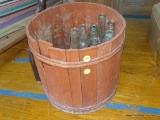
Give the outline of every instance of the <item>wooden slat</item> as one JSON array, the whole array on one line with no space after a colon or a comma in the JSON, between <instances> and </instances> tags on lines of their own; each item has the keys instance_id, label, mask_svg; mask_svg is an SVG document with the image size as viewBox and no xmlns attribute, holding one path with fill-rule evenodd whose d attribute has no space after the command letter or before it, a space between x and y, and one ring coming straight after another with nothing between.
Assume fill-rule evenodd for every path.
<instances>
[{"instance_id":1,"label":"wooden slat","mask_svg":"<svg viewBox=\"0 0 160 120\"><path fill-rule=\"evenodd\" d=\"M49 49L49 52L50 58L53 59L62 61L66 61L66 56L65 49L62 49L49 47L48 51Z\"/></svg>"},{"instance_id":2,"label":"wooden slat","mask_svg":"<svg viewBox=\"0 0 160 120\"><path fill-rule=\"evenodd\" d=\"M82 67L81 70L81 75L82 89L82 93L83 107L88 106L90 106L96 104L96 100L97 94L96 89L97 91L96 84L96 80L97 76L96 69L96 65L92 65L90 66ZM96 49L97 51L96 47L91 49L81 50L79 51L80 59L82 62L84 58L86 56L90 56L91 59L96 58L97 53ZM85 73L87 69L91 71L89 73Z\"/></svg>"},{"instance_id":3,"label":"wooden slat","mask_svg":"<svg viewBox=\"0 0 160 120\"><path fill-rule=\"evenodd\" d=\"M103 62L98 64L97 67L97 103L99 103L108 98L110 94L109 93L109 88L108 86L110 78L110 60Z\"/></svg>"},{"instance_id":4,"label":"wooden slat","mask_svg":"<svg viewBox=\"0 0 160 120\"><path fill-rule=\"evenodd\" d=\"M61 9L57 7L55 8L53 8L49 9L50 15L51 15L52 23L52 27L51 25L52 29L53 41L54 47L63 48L64 48L64 43L63 45L64 40L64 36L62 24Z\"/></svg>"},{"instance_id":5,"label":"wooden slat","mask_svg":"<svg viewBox=\"0 0 160 120\"><path fill-rule=\"evenodd\" d=\"M92 24L97 24L98 26L98 16L100 12L99 10L99 6L98 8L96 4L91 6L88 8L92 11L89 11L92 13L90 13L92 17ZM93 13L95 14L92 14Z\"/></svg>"},{"instance_id":6,"label":"wooden slat","mask_svg":"<svg viewBox=\"0 0 160 120\"><path fill-rule=\"evenodd\" d=\"M97 101L96 100L97 95L96 88L96 76L97 78L96 73L97 75L96 70L96 66L87 66L89 67L85 67L81 68L81 73L82 89L82 95L83 103L83 107L95 105ZM86 69L89 69L91 72L88 74L86 74L84 73Z\"/></svg>"},{"instance_id":7,"label":"wooden slat","mask_svg":"<svg viewBox=\"0 0 160 120\"><path fill-rule=\"evenodd\" d=\"M45 77L44 68L42 62L35 57L34 56L34 60L36 64L36 65L39 75L41 81L43 85L43 89L46 94L48 93L48 91Z\"/></svg>"},{"instance_id":8,"label":"wooden slat","mask_svg":"<svg viewBox=\"0 0 160 120\"><path fill-rule=\"evenodd\" d=\"M49 57L48 48L53 46L52 43L47 42L43 40L38 40L39 45L41 53L43 56Z\"/></svg>"},{"instance_id":9,"label":"wooden slat","mask_svg":"<svg viewBox=\"0 0 160 120\"><path fill-rule=\"evenodd\" d=\"M78 28L79 26L80 25L85 23L85 21L84 12L85 12L83 8L84 8L84 4L83 3L81 4L76 4L76 3L72 5L73 13L73 23L74 27Z\"/></svg>"},{"instance_id":10,"label":"wooden slat","mask_svg":"<svg viewBox=\"0 0 160 120\"><path fill-rule=\"evenodd\" d=\"M91 12L89 8L90 6L91 5L85 4L83 6L84 12L85 10L84 16L85 14L85 20L86 28L87 36L89 36L90 25L92 24L92 10Z\"/></svg>"},{"instance_id":11,"label":"wooden slat","mask_svg":"<svg viewBox=\"0 0 160 120\"><path fill-rule=\"evenodd\" d=\"M54 70L53 72L53 67L50 65L43 63L45 74L46 81L48 93L50 94L48 94L49 98L50 98L56 102L63 104L62 103L62 98L61 93L62 95L62 90L60 89L63 89L59 87L61 87L61 82L58 78L57 80L56 77Z\"/></svg>"},{"instance_id":12,"label":"wooden slat","mask_svg":"<svg viewBox=\"0 0 160 120\"><path fill-rule=\"evenodd\" d=\"M44 27L43 28L44 40L50 43L53 43L52 28L53 30L52 25L52 20L50 16L52 16L52 14L51 13L47 11L43 11L42 13L41 11L41 16L42 14L41 18L42 16L44 23L46 24L42 26Z\"/></svg>"},{"instance_id":13,"label":"wooden slat","mask_svg":"<svg viewBox=\"0 0 160 120\"><path fill-rule=\"evenodd\" d=\"M109 82L110 78L109 80L110 74L110 60L106 60L108 61L105 61L101 63L97 64L97 103L99 103L103 101L104 100L109 97L109 92L108 92L109 90L108 86ZM111 42L107 43L106 45L106 43L97 48L97 57L99 57L105 55L111 51Z\"/></svg>"},{"instance_id":14,"label":"wooden slat","mask_svg":"<svg viewBox=\"0 0 160 120\"><path fill-rule=\"evenodd\" d=\"M42 15L38 15L35 19L32 19L32 24L35 32L37 36L37 39L40 39L45 40L44 33L43 34L44 28L44 23L43 16Z\"/></svg>"},{"instance_id":15,"label":"wooden slat","mask_svg":"<svg viewBox=\"0 0 160 120\"><path fill-rule=\"evenodd\" d=\"M50 74L52 74L52 77L56 84L58 90L55 92L59 92L59 98L58 100L61 104L69 106L72 106L72 100L71 91L69 78L68 71L67 69L62 67L52 66L52 70L51 70ZM49 48L49 52L50 56L51 59L55 59L61 61L66 61L66 59L65 50L61 49L51 48Z\"/></svg>"},{"instance_id":16,"label":"wooden slat","mask_svg":"<svg viewBox=\"0 0 160 120\"><path fill-rule=\"evenodd\" d=\"M109 92L108 90L109 94L111 94L116 90L116 86L118 85L119 78L118 80L119 72L118 74L119 70L119 66L118 63L120 63L119 60L120 62L120 57L121 53L122 52L118 53L115 55L110 59L110 64L109 62L110 66L109 79L109 85L108 83Z\"/></svg>"},{"instance_id":17,"label":"wooden slat","mask_svg":"<svg viewBox=\"0 0 160 120\"><path fill-rule=\"evenodd\" d=\"M71 90L73 105L73 107L77 108L78 107L82 107L82 90L81 85L82 87L81 82L81 75L80 77L81 73L80 68L68 68L68 72L70 81ZM68 51L66 50L67 63L68 62L75 62L79 61L79 51L77 50Z\"/></svg>"},{"instance_id":18,"label":"wooden slat","mask_svg":"<svg viewBox=\"0 0 160 120\"><path fill-rule=\"evenodd\" d=\"M30 23L27 27L26 33L30 35L33 39L37 40L37 36L36 31L33 24L34 24L31 20Z\"/></svg>"},{"instance_id":19,"label":"wooden slat","mask_svg":"<svg viewBox=\"0 0 160 120\"><path fill-rule=\"evenodd\" d=\"M62 27L64 35L64 45L65 49L69 49L70 47L70 29L73 28L73 20L74 16L73 18L73 12L72 5L68 4L66 5L65 5L61 8L63 8L61 11L62 23Z\"/></svg>"}]
</instances>

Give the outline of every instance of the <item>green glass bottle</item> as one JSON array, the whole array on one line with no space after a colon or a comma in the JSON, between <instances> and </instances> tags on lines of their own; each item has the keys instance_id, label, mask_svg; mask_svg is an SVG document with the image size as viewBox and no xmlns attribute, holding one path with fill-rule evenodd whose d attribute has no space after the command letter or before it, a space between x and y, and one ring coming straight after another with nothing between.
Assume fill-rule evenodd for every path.
<instances>
[{"instance_id":1,"label":"green glass bottle","mask_svg":"<svg viewBox=\"0 0 160 120\"><path fill-rule=\"evenodd\" d=\"M95 46L99 44L99 39L98 30L98 26L94 24L95 25L91 25L90 28L90 46Z\"/></svg>"},{"instance_id":2,"label":"green glass bottle","mask_svg":"<svg viewBox=\"0 0 160 120\"><path fill-rule=\"evenodd\" d=\"M114 32L115 28L115 24L114 20L112 20L108 22L108 29L106 30L104 38L102 42L105 42L111 40L115 35L115 30Z\"/></svg>"},{"instance_id":3,"label":"green glass bottle","mask_svg":"<svg viewBox=\"0 0 160 120\"><path fill-rule=\"evenodd\" d=\"M79 41L80 49L89 47L89 41L86 34L86 25L85 24L81 24L79 28Z\"/></svg>"}]
</instances>

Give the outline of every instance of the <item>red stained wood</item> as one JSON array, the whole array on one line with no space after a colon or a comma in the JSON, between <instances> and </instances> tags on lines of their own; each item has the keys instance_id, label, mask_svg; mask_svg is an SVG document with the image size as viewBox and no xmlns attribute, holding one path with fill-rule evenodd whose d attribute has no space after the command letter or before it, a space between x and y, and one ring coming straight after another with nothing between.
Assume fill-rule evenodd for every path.
<instances>
[{"instance_id":1,"label":"red stained wood","mask_svg":"<svg viewBox=\"0 0 160 120\"><path fill-rule=\"evenodd\" d=\"M63 31L62 22L61 9L59 7L56 7L49 9L48 13L49 11L51 15L52 16L50 16L52 20L52 28L53 42L54 47L63 48L64 48L64 35Z\"/></svg>"},{"instance_id":2,"label":"red stained wood","mask_svg":"<svg viewBox=\"0 0 160 120\"><path fill-rule=\"evenodd\" d=\"M111 51L112 46L112 42L108 42L108 43L101 44L98 48L97 46L97 57L99 57L110 53Z\"/></svg>"},{"instance_id":3,"label":"red stained wood","mask_svg":"<svg viewBox=\"0 0 160 120\"><path fill-rule=\"evenodd\" d=\"M37 36L34 28L33 23L31 20L30 23L28 26L27 34L31 35L29 36L28 37L28 41L30 48L31 46L33 50L39 53L39 48L37 40Z\"/></svg>"},{"instance_id":4,"label":"red stained wood","mask_svg":"<svg viewBox=\"0 0 160 120\"><path fill-rule=\"evenodd\" d=\"M50 74L52 74L52 78L53 78L56 84L56 86L58 86L59 91L59 95L61 99L59 100L63 105L72 106L72 100L71 91L69 78L68 69L60 67L54 66L52 66L52 69ZM66 59L65 50L53 48L49 48L49 52L50 56L51 59L55 59L61 61L66 61Z\"/></svg>"},{"instance_id":5,"label":"red stained wood","mask_svg":"<svg viewBox=\"0 0 160 120\"><path fill-rule=\"evenodd\" d=\"M92 17L93 11L91 11L90 6L90 4L86 4L82 5L85 6L83 8L85 12L84 14L85 18L86 30L88 37L89 35L90 26L92 23Z\"/></svg>"},{"instance_id":6,"label":"red stained wood","mask_svg":"<svg viewBox=\"0 0 160 120\"><path fill-rule=\"evenodd\" d=\"M108 90L110 95L111 94L112 94L114 90L115 90L119 80L118 81L118 77L119 73L118 74L119 70L119 64L118 66L120 58L119 57L119 53L115 54L117 55L114 55L110 61L110 71L109 80L110 78L108 85L109 90Z\"/></svg>"},{"instance_id":7,"label":"red stained wood","mask_svg":"<svg viewBox=\"0 0 160 120\"><path fill-rule=\"evenodd\" d=\"M48 88L46 82L44 71L42 62L35 57L34 58L35 62L37 67L40 78L43 86L43 88L46 94L47 92L48 94Z\"/></svg>"},{"instance_id":8,"label":"red stained wood","mask_svg":"<svg viewBox=\"0 0 160 120\"><path fill-rule=\"evenodd\" d=\"M80 49L79 52L80 61L83 61L83 58L86 56L90 56L91 59L94 58L98 57L97 56L97 47L92 47L92 49Z\"/></svg>"},{"instance_id":9,"label":"red stained wood","mask_svg":"<svg viewBox=\"0 0 160 120\"><path fill-rule=\"evenodd\" d=\"M52 32L53 34L52 29L53 31L52 24L52 20L50 16L53 16L49 13L51 12L43 11L41 13L41 17L44 19L42 20L46 23L42 26L43 36L44 36L43 39L44 40L51 43L53 42L53 39Z\"/></svg>"},{"instance_id":10,"label":"red stained wood","mask_svg":"<svg viewBox=\"0 0 160 120\"><path fill-rule=\"evenodd\" d=\"M73 105L73 107L80 108L78 107L82 107L82 96L81 83L81 79L80 74L81 76L80 72L81 74L80 68L68 68L69 77L70 81L71 90ZM67 63L68 62L74 62L79 61L79 51L77 50L68 51L66 50Z\"/></svg>"},{"instance_id":11,"label":"red stained wood","mask_svg":"<svg viewBox=\"0 0 160 120\"><path fill-rule=\"evenodd\" d=\"M112 40L112 48L110 49L115 50L118 46L122 45L122 42L123 40L121 36L117 37L116 39Z\"/></svg>"},{"instance_id":12,"label":"red stained wood","mask_svg":"<svg viewBox=\"0 0 160 120\"><path fill-rule=\"evenodd\" d=\"M92 13L91 12L92 18L92 24L97 24L98 26L98 16L100 13L99 8L101 8L96 6L98 5L94 4L91 6L89 6Z\"/></svg>"},{"instance_id":13,"label":"red stained wood","mask_svg":"<svg viewBox=\"0 0 160 120\"><path fill-rule=\"evenodd\" d=\"M72 9L73 13L73 23L74 27L78 27L77 28L82 24L85 24L85 20L84 11L84 4L82 3L77 3L79 4L75 3L71 5L73 6L72 7L73 11Z\"/></svg>"},{"instance_id":14,"label":"red stained wood","mask_svg":"<svg viewBox=\"0 0 160 120\"><path fill-rule=\"evenodd\" d=\"M49 54L51 59L54 59L62 61L66 61L66 54L64 49L55 48L49 47L48 51L49 49Z\"/></svg>"},{"instance_id":15,"label":"red stained wood","mask_svg":"<svg viewBox=\"0 0 160 120\"><path fill-rule=\"evenodd\" d=\"M37 40L37 36L34 29L32 21L30 21L30 24L28 26L29 31L28 31L31 37L35 39L36 40Z\"/></svg>"},{"instance_id":16,"label":"red stained wood","mask_svg":"<svg viewBox=\"0 0 160 120\"><path fill-rule=\"evenodd\" d=\"M68 62L76 62L80 60L79 55L79 50L73 50L69 51L71 50L66 50L66 58Z\"/></svg>"},{"instance_id":17,"label":"red stained wood","mask_svg":"<svg viewBox=\"0 0 160 120\"><path fill-rule=\"evenodd\" d=\"M97 67L97 103L99 103L103 101L104 100L109 97L110 93L109 95L109 89L108 85L110 80L110 75L109 77L110 73L110 60L103 62L98 64Z\"/></svg>"},{"instance_id":18,"label":"red stained wood","mask_svg":"<svg viewBox=\"0 0 160 120\"><path fill-rule=\"evenodd\" d=\"M45 74L46 82L49 94L49 97L53 100L61 104L65 104L63 102L63 96L62 98L63 91L61 87L62 85L61 81L58 77L57 79L56 73L57 72L53 71L53 67L47 64L43 64L44 66Z\"/></svg>"},{"instance_id":19,"label":"red stained wood","mask_svg":"<svg viewBox=\"0 0 160 120\"><path fill-rule=\"evenodd\" d=\"M109 90L108 86L109 82L110 78L109 80L110 74L110 58L109 60L102 62L98 64L97 65L97 103L101 102L106 99L109 95ZM103 44L98 47L97 48L97 57L99 57L111 52L111 47L112 43L110 42L108 43Z\"/></svg>"},{"instance_id":20,"label":"red stained wood","mask_svg":"<svg viewBox=\"0 0 160 120\"><path fill-rule=\"evenodd\" d=\"M62 92L63 92L61 88L58 86L61 86L62 82L61 84L61 80L57 79L54 78L58 77L54 74L57 74L53 71L53 67L50 65L43 63L44 75L45 75L46 83L48 91L48 97L52 100L57 102L58 103L63 104L63 102L61 98L62 96ZM41 50L41 54L49 58L50 58L49 50L48 50L50 46L51 48L52 44L47 42L43 40L42 40L37 41L39 42L40 50Z\"/></svg>"},{"instance_id":21,"label":"red stained wood","mask_svg":"<svg viewBox=\"0 0 160 120\"><path fill-rule=\"evenodd\" d=\"M31 37L28 37L28 41L29 45L35 52L39 53L40 51L39 52L39 47L37 43L37 41L34 41L36 40L29 38Z\"/></svg>"},{"instance_id":22,"label":"red stained wood","mask_svg":"<svg viewBox=\"0 0 160 120\"><path fill-rule=\"evenodd\" d=\"M43 34L44 27L44 23L45 25L43 18L41 14L39 15L34 19L32 21L33 26L36 34L37 35L37 39L43 39L44 41L44 32Z\"/></svg>"},{"instance_id":23,"label":"red stained wood","mask_svg":"<svg viewBox=\"0 0 160 120\"><path fill-rule=\"evenodd\" d=\"M52 22L52 17L50 17L54 14L50 14L52 13L48 11L50 10L46 11L42 11L41 13L43 20L45 23L45 25L52 24L53 20ZM49 9L51 9L50 7Z\"/></svg>"},{"instance_id":24,"label":"red stained wood","mask_svg":"<svg viewBox=\"0 0 160 120\"><path fill-rule=\"evenodd\" d=\"M97 101L96 100L97 95L96 88L96 77L97 79L96 73L97 75L96 70L96 66L94 65L92 66L90 66L81 68L81 77L82 87L82 91L83 107L85 107L95 105ZM90 69L91 72L89 74L85 74L84 72L86 69Z\"/></svg>"},{"instance_id":25,"label":"red stained wood","mask_svg":"<svg viewBox=\"0 0 160 120\"><path fill-rule=\"evenodd\" d=\"M64 35L64 45L65 49L69 49L70 47L70 29L73 28L73 16L72 5L70 4L65 4L67 5L62 5L61 10L62 23L62 27Z\"/></svg>"},{"instance_id":26,"label":"red stained wood","mask_svg":"<svg viewBox=\"0 0 160 120\"><path fill-rule=\"evenodd\" d=\"M91 65L93 66L82 67L81 70L81 76L82 88L82 92L83 106L88 106L96 104L96 94L97 96L96 89L96 77L97 79L96 73L97 75L96 70L96 65ZM85 56L90 56L91 59L95 58L97 54L97 48L95 47L96 48L89 49L85 49L79 50L80 59L82 62ZM91 71L89 74L85 74L84 72L87 68L88 69Z\"/></svg>"},{"instance_id":27,"label":"red stained wood","mask_svg":"<svg viewBox=\"0 0 160 120\"><path fill-rule=\"evenodd\" d=\"M38 40L39 45L42 56L43 55L47 57L49 57L48 48L54 46L52 44L43 40Z\"/></svg>"},{"instance_id":28,"label":"red stained wood","mask_svg":"<svg viewBox=\"0 0 160 120\"><path fill-rule=\"evenodd\" d=\"M80 69L72 68L74 69L68 69L68 72L70 81L71 91L72 97L73 107L78 108L82 107L82 95L81 84Z\"/></svg>"}]
</instances>

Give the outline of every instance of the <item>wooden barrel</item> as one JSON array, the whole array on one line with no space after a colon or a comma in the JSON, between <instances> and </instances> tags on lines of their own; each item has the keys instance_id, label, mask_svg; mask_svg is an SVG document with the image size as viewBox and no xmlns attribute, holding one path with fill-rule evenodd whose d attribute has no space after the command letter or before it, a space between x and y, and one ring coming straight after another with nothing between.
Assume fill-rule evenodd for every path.
<instances>
[{"instance_id":1,"label":"wooden barrel","mask_svg":"<svg viewBox=\"0 0 160 120\"><path fill-rule=\"evenodd\" d=\"M115 94L118 83L120 66L120 62L123 46L125 35L125 29L126 25L125 21L121 15L115 10L111 8L104 5L94 3L82 2L76 2L74 3L62 4L55 7L50 8L40 13L31 20L28 25L26 29L28 40L29 45L34 57L38 70L42 84L43 89L46 95L52 104L57 108L63 111L78 114L92 112L97 110L104 106ZM96 46L90 47L83 49L68 49L70 44L70 36L69 32L71 28L75 27L79 27L80 24L86 24L88 31L90 24L97 24L98 20L98 15L101 13L105 13L109 19L114 19L116 24L115 30L116 36L110 41L100 44Z\"/></svg>"}]
</instances>

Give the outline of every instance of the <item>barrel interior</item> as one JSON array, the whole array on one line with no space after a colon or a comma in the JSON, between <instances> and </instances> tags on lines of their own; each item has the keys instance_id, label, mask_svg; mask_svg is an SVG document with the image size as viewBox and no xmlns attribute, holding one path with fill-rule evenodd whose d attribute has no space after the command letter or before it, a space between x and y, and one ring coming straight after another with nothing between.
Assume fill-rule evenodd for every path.
<instances>
[{"instance_id":1,"label":"barrel interior","mask_svg":"<svg viewBox=\"0 0 160 120\"><path fill-rule=\"evenodd\" d=\"M121 16L119 16L121 15L111 8L107 7L104 5L100 5L88 3L89 4L83 3L74 3L72 4L65 4L51 8L42 12L33 19L29 27L33 29L33 31L30 31L30 34L34 39L39 40L39 39L44 40L53 44L53 46L58 48L65 49L69 49L70 47L70 29L75 27L78 28L80 24L86 24L87 26L87 34L89 38L89 28L91 24L98 24L98 15L101 13L103 13L107 15L107 19L112 20L110 19L114 19L116 24L115 29L116 36L119 33L123 24L122 21L119 20Z\"/></svg>"}]
</instances>

